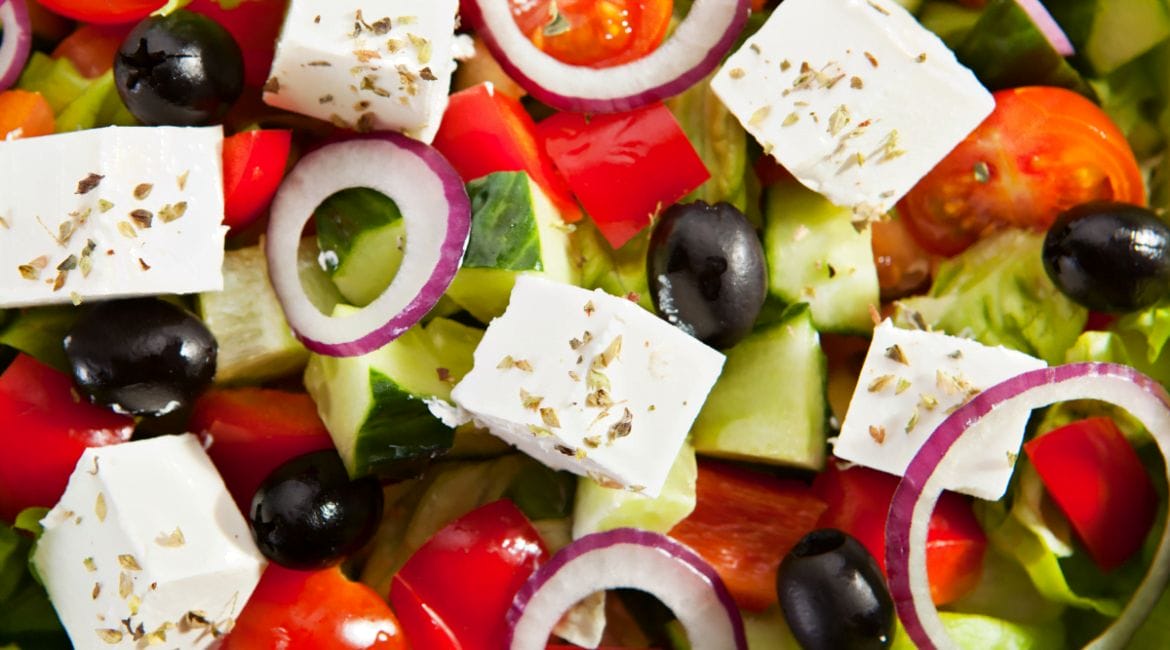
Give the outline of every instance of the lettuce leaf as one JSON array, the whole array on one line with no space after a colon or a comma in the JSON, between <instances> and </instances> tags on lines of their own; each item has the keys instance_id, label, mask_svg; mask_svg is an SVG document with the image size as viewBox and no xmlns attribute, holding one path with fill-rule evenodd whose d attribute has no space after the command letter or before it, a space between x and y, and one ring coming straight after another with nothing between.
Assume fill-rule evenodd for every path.
<instances>
[{"instance_id":1,"label":"lettuce leaf","mask_svg":"<svg viewBox=\"0 0 1170 650\"><path fill-rule=\"evenodd\" d=\"M19 648L48 650L71 647L44 590L31 574L28 561L33 541L13 529L0 523L0 649L5 644L13 644Z\"/></svg>"},{"instance_id":2,"label":"lettuce leaf","mask_svg":"<svg viewBox=\"0 0 1170 650\"><path fill-rule=\"evenodd\" d=\"M1051 364L1064 362L1066 350L1074 344L1087 319L1087 310L1065 297L1048 278L1041 260L1042 234L1019 231L1005 231L980 241L963 253L940 264L933 284L928 295L910 298L899 302L895 318L900 326L913 327L920 321L953 335L968 336L987 345L1000 345L1039 357Z\"/></svg>"}]
</instances>

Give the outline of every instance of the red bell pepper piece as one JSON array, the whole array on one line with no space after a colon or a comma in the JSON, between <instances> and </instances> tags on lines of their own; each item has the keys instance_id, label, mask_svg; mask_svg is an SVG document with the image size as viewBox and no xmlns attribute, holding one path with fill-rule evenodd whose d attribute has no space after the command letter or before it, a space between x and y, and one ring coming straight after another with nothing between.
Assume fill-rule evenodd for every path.
<instances>
[{"instance_id":1,"label":"red bell pepper piece","mask_svg":"<svg viewBox=\"0 0 1170 650\"><path fill-rule=\"evenodd\" d=\"M577 222L582 216L581 210L571 195L569 188L536 138L536 125L517 99L485 83L452 94L433 145L451 164L465 182L499 171L525 171L546 193L566 222Z\"/></svg>"},{"instance_id":2,"label":"red bell pepper piece","mask_svg":"<svg viewBox=\"0 0 1170 650\"><path fill-rule=\"evenodd\" d=\"M229 389L212 389L199 397L194 406L189 429L200 435L208 447L208 453L242 512L247 513L256 490L269 473L289 459L311 452L333 447L332 439L317 413L316 405L307 394L248 387Z\"/></svg>"},{"instance_id":3,"label":"red bell pepper piece","mask_svg":"<svg viewBox=\"0 0 1170 650\"><path fill-rule=\"evenodd\" d=\"M986 536L975 517L969 501L958 493L944 492L933 512L928 528L926 553L927 569L933 603L940 605L952 602L968 592L978 583L987 544ZM891 501L899 480L896 476L859 466L843 469L830 462L828 467L815 479L813 487L829 506L816 526L837 528L857 538L875 558L884 574L885 570L885 525Z\"/></svg>"},{"instance_id":4,"label":"red bell pepper piece","mask_svg":"<svg viewBox=\"0 0 1170 650\"><path fill-rule=\"evenodd\" d=\"M225 210L224 223L236 231L253 223L270 204L283 178L288 161L291 145L291 132L284 130L252 130L238 133L225 139L223 146L223 163Z\"/></svg>"},{"instance_id":5,"label":"red bell pepper piece","mask_svg":"<svg viewBox=\"0 0 1170 650\"><path fill-rule=\"evenodd\" d=\"M389 595L391 604L399 616L413 650L496 650L502 647L505 633L505 615L515 595L538 566L548 558L539 535L524 515L510 500L500 500L478 508L440 530L412 556L394 577Z\"/></svg>"},{"instance_id":6,"label":"red bell pepper piece","mask_svg":"<svg viewBox=\"0 0 1170 650\"><path fill-rule=\"evenodd\" d=\"M125 37L133 26L132 24L112 25L100 25L86 24L79 27L57 45L52 53L53 58L67 58L82 76L91 79L102 75L113 67L115 57Z\"/></svg>"},{"instance_id":7,"label":"red bell pepper piece","mask_svg":"<svg viewBox=\"0 0 1170 650\"><path fill-rule=\"evenodd\" d=\"M326 648L333 650L406 650L410 648L397 619L386 602L368 586L348 580L337 567L311 572L295 571L270 563L220 650L320 650Z\"/></svg>"},{"instance_id":8,"label":"red bell pepper piece","mask_svg":"<svg viewBox=\"0 0 1170 650\"><path fill-rule=\"evenodd\" d=\"M0 519L11 523L22 509L33 507L52 507L59 500L78 461L86 448L110 445L127 441L133 432L134 421L130 418L84 402L75 396L70 377L21 353L0 376L0 512Z\"/></svg>"},{"instance_id":9,"label":"red bell pepper piece","mask_svg":"<svg viewBox=\"0 0 1170 650\"><path fill-rule=\"evenodd\" d=\"M1033 439L1024 445L1024 451L1037 471L1049 494L1067 518L1092 559L1104 571L1114 570L1140 549L1154 522L1158 505L1158 498L1148 474L1130 443L1110 417L1096 417L1075 422Z\"/></svg>"},{"instance_id":10,"label":"red bell pepper piece","mask_svg":"<svg viewBox=\"0 0 1170 650\"><path fill-rule=\"evenodd\" d=\"M802 537L813 529L826 506L808 486L800 481L779 479L768 475L722 463L701 461L698 467L695 510L671 530L669 535L693 548L717 571L738 605L744 609L759 611L777 603L776 576L780 561Z\"/></svg>"},{"instance_id":11,"label":"red bell pepper piece","mask_svg":"<svg viewBox=\"0 0 1170 650\"><path fill-rule=\"evenodd\" d=\"M613 247L618 248L651 223L658 214L706 181L711 175L674 116L663 104L659 103L629 112L586 116L574 113L558 113L542 121L537 128L546 150L587 213Z\"/></svg>"},{"instance_id":12,"label":"red bell pepper piece","mask_svg":"<svg viewBox=\"0 0 1170 650\"><path fill-rule=\"evenodd\" d=\"M274 56L275 49L289 0L243 0L239 2L224 2L220 0L193 0L185 9L210 17L224 27L234 38L241 49L244 65L244 78L247 85L258 88L266 82Z\"/></svg>"}]
</instances>

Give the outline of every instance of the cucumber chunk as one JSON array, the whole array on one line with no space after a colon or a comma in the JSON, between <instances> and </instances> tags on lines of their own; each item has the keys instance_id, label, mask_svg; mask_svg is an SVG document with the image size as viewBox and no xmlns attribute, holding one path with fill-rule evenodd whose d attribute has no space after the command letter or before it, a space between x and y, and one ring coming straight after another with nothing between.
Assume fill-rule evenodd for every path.
<instances>
[{"instance_id":1,"label":"cucumber chunk","mask_svg":"<svg viewBox=\"0 0 1170 650\"><path fill-rule=\"evenodd\" d=\"M265 256L260 245L226 252L223 265L224 291L198 294L197 301L199 313L218 343L216 382L223 384L260 382L288 375L303 368L308 359L308 352L294 336L286 321L280 304L269 282Z\"/></svg>"},{"instance_id":2,"label":"cucumber chunk","mask_svg":"<svg viewBox=\"0 0 1170 650\"><path fill-rule=\"evenodd\" d=\"M402 262L405 248L405 223L395 202L379 192L366 188L350 188L336 193L325 200L314 213L317 237L323 267L347 302L359 306L368 305L389 286Z\"/></svg>"},{"instance_id":3,"label":"cucumber chunk","mask_svg":"<svg viewBox=\"0 0 1170 650\"><path fill-rule=\"evenodd\" d=\"M472 367L474 350L482 336L482 331L442 318L437 318L424 326L416 326L382 348L358 357L334 357L311 354L303 380L350 474L355 477L370 474L397 476L414 473L420 464L445 453L453 444L453 431L432 416L423 400L430 398L449 399L451 389ZM345 313L351 308L339 307L338 311Z\"/></svg>"},{"instance_id":4,"label":"cucumber chunk","mask_svg":"<svg viewBox=\"0 0 1170 650\"><path fill-rule=\"evenodd\" d=\"M768 190L766 199L764 244L768 262L770 293L789 304L804 302L810 306L813 322L818 330L843 333L867 333L873 329L869 308L880 304L878 279L872 251L871 229L867 228L859 232L852 226L852 210L835 206L820 195L792 180L774 185Z\"/></svg>"},{"instance_id":5,"label":"cucumber chunk","mask_svg":"<svg viewBox=\"0 0 1170 650\"><path fill-rule=\"evenodd\" d=\"M723 373L710 394L692 429L693 444L699 454L820 470L824 466L826 439L826 402L825 398L826 362L809 308L798 304L779 322L758 330L729 351Z\"/></svg>"},{"instance_id":6,"label":"cucumber chunk","mask_svg":"<svg viewBox=\"0 0 1170 650\"><path fill-rule=\"evenodd\" d=\"M497 172L472 181L467 186L472 208L471 232L462 267L447 292L448 296L483 323L502 314L507 304L518 273L541 273L558 282L573 283L576 279L569 257L568 230L555 207L540 188L523 172Z\"/></svg>"},{"instance_id":7,"label":"cucumber chunk","mask_svg":"<svg viewBox=\"0 0 1170 650\"><path fill-rule=\"evenodd\" d=\"M670 470L659 497L653 498L627 490L603 487L591 478L579 478L573 518L573 538L579 538L587 534L624 527L632 527L666 533L694 510L696 499L697 464L693 447L685 442Z\"/></svg>"},{"instance_id":8,"label":"cucumber chunk","mask_svg":"<svg viewBox=\"0 0 1170 650\"><path fill-rule=\"evenodd\" d=\"M1096 10L1083 54L1094 70L1101 75L1110 73L1156 46L1170 37L1170 8L1164 0L1097 0Z\"/></svg>"}]
</instances>

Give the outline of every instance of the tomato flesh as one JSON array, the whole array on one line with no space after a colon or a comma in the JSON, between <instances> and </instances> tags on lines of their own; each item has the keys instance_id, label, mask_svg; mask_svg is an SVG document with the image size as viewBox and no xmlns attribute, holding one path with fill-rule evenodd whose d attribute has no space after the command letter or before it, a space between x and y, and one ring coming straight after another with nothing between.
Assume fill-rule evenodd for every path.
<instances>
[{"instance_id":1,"label":"tomato flesh","mask_svg":"<svg viewBox=\"0 0 1170 650\"><path fill-rule=\"evenodd\" d=\"M957 254L986 234L1009 227L1045 230L1063 210L1089 201L1108 200L1145 205L1145 194L1140 168L1123 134L1100 108L1086 98L1065 89L1046 87L1024 87L995 92L996 107L990 116L914 187L898 206L915 238L928 250L945 255Z\"/></svg>"},{"instance_id":2,"label":"tomato flesh","mask_svg":"<svg viewBox=\"0 0 1170 650\"><path fill-rule=\"evenodd\" d=\"M261 216L274 197L284 176L291 148L291 132L283 130L256 130L242 132L224 139L223 148L223 165L225 204L224 224L237 231L249 226Z\"/></svg>"},{"instance_id":3,"label":"tomato flesh","mask_svg":"<svg viewBox=\"0 0 1170 650\"><path fill-rule=\"evenodd\" d=\"M114 24L138 21L166 4L165 0L38 0L39 4L58 14L84 22L100 24Z\"/></svg>"},{"instance_id":4,"label":"tomato flesh","mask_svg":"<svg viewBox=\"0 0 1170 650\"><path fill-rule=\"evenodd\" d=\"M519 27L537 47L556 59L569 64L599 68L623 64L645 56L659 46L668 31L673 11L673 0L557 0L554 5L552 0L510 0L513 15Z\"/></svg>"}]
</instances>

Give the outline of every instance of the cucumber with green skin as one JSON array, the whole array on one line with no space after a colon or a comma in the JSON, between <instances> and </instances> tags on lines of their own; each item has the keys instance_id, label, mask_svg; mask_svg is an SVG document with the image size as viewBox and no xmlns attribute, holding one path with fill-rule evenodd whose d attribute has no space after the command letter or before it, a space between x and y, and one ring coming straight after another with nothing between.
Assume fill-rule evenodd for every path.
<instances>
[{"instance_id":1,"label":"cucumber with green skin","mask_svg":"<svg viewBox=\"0 0 1170 650\"><path fill-rule=\"evenodd\" d=\"M338 357L311 355L304 377L304 383L350 474L355 477L372 474L394 477L414 474L422 464L445 453L453 444L454 432L431 415L424 401L431 398L449 400L451 388L472 368L474 350L482 336L482 331L442 318L436 318L424 326L416 326L382 348L358 357ZM353 308L339 307L335 314L344 314Z\"/></svg>"},{"instance_id":2,"label":"cucumber with green skin","mask_svg":"<svg viewBox=\"0 0 1170 650\"><path fill-rule=\"evenodd\" d=\"M322 265L339 291L349 303L359 306L368 305L389 286L402 262L405 249L405 223L395 202L379 192L366 188L350 188L336 193L325 200L313 213Z\"/></svg>"},{"instance_id":3,"label":"cucumber with green skin","mask_svg":"<svg viewBox=\"0 0 1170 650\"><path fill-rule=\"evenodd\" d=\"M1135 59L1170 38L1170 3L1162 0L1047 0L1045 4L1077 49L1077 58L1096 75L1106 75Z\"/></svg>"},{"instance_id":4,"label":"cucumber with green skin","mask_svg":"<svg viewBox=\"0 0 1170 650\"><path fill-rule=\"evenodd\" d=\"M693 444L698 454L796 467L819 471L824 466L826 441L826 360L820 346L820 337L813 325L811 311L803 304L792 308L780 322L759 329L728 351L723 371L692 428Z\"/></svg>"},{"instance_id":5,"label":"cucumber with green skin","mask_svg":"<svg viewBox=\"0 0 1170 650\"><path fill-rule=\"evenodd\" d=\"M771 186L766 195L764 245L768 266L769 291L776 298L788 304L808 303L816 329L830 332L866 334L873 328L869 308L880 304L877 272L873 257L870 228L856 229L852 224L852 210L835 206L822 196L791 179Z\"/></svg>"}]
</instances>

